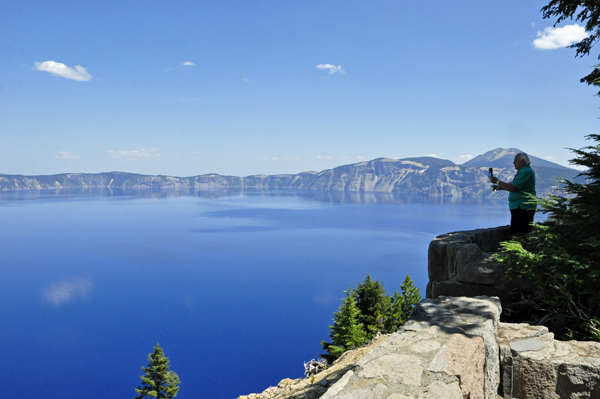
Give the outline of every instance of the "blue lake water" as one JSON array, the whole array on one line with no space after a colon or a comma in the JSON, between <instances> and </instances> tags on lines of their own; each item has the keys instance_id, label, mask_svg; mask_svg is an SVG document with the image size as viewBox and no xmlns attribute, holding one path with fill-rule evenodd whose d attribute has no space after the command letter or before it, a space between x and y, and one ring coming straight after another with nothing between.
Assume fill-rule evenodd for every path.
<instances>
[{"instance_id":1,"label":"blue lake water","mask_svg":"<svg viewBox=\"0 0 600 399\"><path fill-rule=\"evenodd\" d=\"M0 192L0 341L3 347L0 376L10 397L22 399L133 398L149 353L158 341L182 380L178 398L230 398L261 391L285 378L300 378L303 374L303 362L322 354L321 340L327 340L333 312L339 307L344 290L363 280L367 273L383 282L389 293L397 290L408 273L424 295L427 282L427 248L433 237L452 231L506 225L510 217L506 201L456 201L411 198L387 194L284 191L240 192L233 191L172 194L167 192L65 191Z\"/></svg>"}]
</instances>

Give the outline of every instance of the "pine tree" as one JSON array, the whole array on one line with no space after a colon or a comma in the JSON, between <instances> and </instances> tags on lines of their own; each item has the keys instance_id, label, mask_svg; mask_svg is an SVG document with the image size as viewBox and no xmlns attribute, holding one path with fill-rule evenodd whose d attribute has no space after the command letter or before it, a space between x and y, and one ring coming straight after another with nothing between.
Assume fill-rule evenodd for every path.
<instances>
[{"instance_id":1,"label":"pine tree","mask_svg":"<svg viewBox=\"0 0 600 399\"><path fill-rule=\"evenodd\" d=\"M410 318L414 309L421 299L418 288L414 286L414 284L409 275L406 275L404 282L400 285L401 293L395 291L392 299L393 301L390 307L389 317L386 321L386 332L394 332Z\"/></svg>"},{"instance_id":2,"label":"pine tree","mask_svg":"<svg viewBox=\"0 0 600 399\"><path fill-rule=\"evenodd\" d=\"M347 295L338 311L334 313L334 325L329 327L331 331L329 335L332 341L331 343L321 342L322 347L329 353L322 355L330 364L346 351L363 345L366 339L366 335L362 324L359 323L360 311L357 306L353 290L349 287L347 291L343 292Z\"/></svg>"},{"instance_id":3,"label":"pine tree","mask_svg":"<svg viewBox=\"0 0 600 399\"><path fill-rule=\"evenodd\" d=\"M148 355L148 367L141 367L146 375L140 377L143 382L135 391L140 395L133 399L144 399L148 397L159 399L167 399L174 398L178 393L180 382L178 375L174 372L168 370L170 363L167 357L164 356L162 348L157 344L154 348L154 352Z\"/></svg>"},{"instance_id":4,"label":"pine tree","mask_svg":"<svg viewBox=\"0 0 600 399\"><path fill-rule=\"evenodd\" d=\"M513 277L523 277L527 279L530 290L522 293L529 305L525 310L530 313L530 322L547 325L558 337L568 339L577 338L600 339L600 156L600 135L591 135L587 137L596 141L596 145L573 151L579 156L570 162L589 169L579 174L587 177L587 181L581 184L563 179L562 190L567 196L552 196L547 199L538 200L543 212L550 216L544 223L536 224L531 234L502 243L502 252L495 256L499 262L510 266L509 275Z\"/></svg>"},{"instance_id":5,"label":"pine tree","mask_svg":"<svg viewBox=\"0 0 600 399\"><path fill-rule=\"evenodd\" d=\"M355 296L358 308L360 311L360 317L359 321L365 328L367 339L371 339L376 335L377 331L383 331L385 320L389 318L389 312L392 302L391 298L385 291L384 285L377 278L374 282L368 273L362 283L359 283L355 292Z\"/></svg>"}]
</instances>

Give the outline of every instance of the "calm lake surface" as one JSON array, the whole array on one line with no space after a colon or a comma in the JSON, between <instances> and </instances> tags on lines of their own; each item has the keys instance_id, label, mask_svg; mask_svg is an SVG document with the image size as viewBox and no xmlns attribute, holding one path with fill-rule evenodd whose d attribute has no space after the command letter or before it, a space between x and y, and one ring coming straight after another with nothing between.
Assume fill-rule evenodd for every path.
<instances>
[{"instance_id":1,"label":"calm lake surface","mask_svg":"<svg viewBox=\"0 0 600 399\"><path fill-rule=\"evenodd\" d=\"M408 273L425 296L428 244L435 236L453 231L506 225L510 217L506 201L421 199L384 194L287 191L177 193L142 191L60 191L0 192L0 341L3 347L0 374L10 397L20 399L133 398L151 349L159 342L182 381L178 398L230 398L261 391L287 377L296 379L303 375L303 362L319 356L321 340L328 340L328 328L348 286L362 281L367 273L383 282L388 292L394 293Z\"/></svg>"}]
</instances>

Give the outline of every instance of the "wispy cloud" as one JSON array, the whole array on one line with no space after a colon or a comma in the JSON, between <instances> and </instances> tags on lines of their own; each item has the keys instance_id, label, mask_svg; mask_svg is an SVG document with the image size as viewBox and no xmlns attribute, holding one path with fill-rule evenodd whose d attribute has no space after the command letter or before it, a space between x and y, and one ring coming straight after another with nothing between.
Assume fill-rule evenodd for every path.
<instances>
[{"instance_id":1,"label":"wispy cloud","mask_svg":"<svg viewBox=\"0 0 600 399\"><path fill-rule=\"evenodd\" d=\"M160 148L150 148L146 149L123 151L108 151L110 157L120 159L138 160L147 159L151 159L160 157L160 154L157 152Z\"/></svg>"},{"instance_id":2,"label":"wispy cloud","mask_svg":"<svg viewBox=\"0 0 600 399\"><path fill-rule=\"evenodd\" d=\"M458 159L459 158L461 160L467 161L473 158L473 155L469 154L465 154L467 155L459 155Z\"/></svg>"},{"instance_id":3,"label":"wispy cloud","mask_svg":"<svg viewBox=\"0 0 600 399\"><path fill-rule=\"evenodd\" d=\"M434 153L430 154L427 155L425 156L437 158L439 157Z\"/></svg>"},{"instance_id":4,"label":"wispy cloud","mask_svg":"<svg viewBox=\"0 0 600 399\"><path fill-rule=\"evenodd\" d=\"M242 80L247 83L253 83L255 82L247 78L243 78Z\"/></svg>"},{"instance_id":5,"label":"wispy cloud","mask_svg":"<svg viewBox=\"0 0 600 399\"><path fill-rule=\"evenodd\" d=\"M333 157L331 156L318 156L315 158L320 159L333 159Z\"/></svg>"},{"instance_id":6,"label":"wispy cloud","mask_svg":"<svg viewBox=\"0 0 600 399\"><path fill-rule=\"evenodd\" d=\"M86 299L92 291L93 286L92 281L86 278L79 277L70 279L63 280L57 283L53 282L43 291L43 299L55 306L63 305L71 301L79 299Z\"/></svg>"},{"instance_id":7,"label":"wispy cloud","mask_svg":"<svg viewBox=\"0 0 600 399\"><path fill-rule=\"evenodd\" d=\"M198 160L196 161L205 160L201 157L201 153L196 151L192 152L189 152L189 154L193 160Z\"/></svg>"},{"instance_id":8,"label":"wispy cloud","mask_svg":"<svg viewBox=\"0 0 600 399\"><path fill-rule=\"evenodd\" d=\"M329 72L329 74L339 73L344 74L345 72L342 68L340 64L340 66L336 66L332 64L320 64L316 66L319 69L324 70L328 70Z\"/></svg>"},{"instance_id":9,"label":"wispy cloud","mask_svg":"<svg viewBox=\"0 0 600 399\"><path fill-rule=\"evenodd\" d=\"M59 155L55 156L55 158L60 159L80 159L80 156L78 155L72 155L68 152L63 151L59 152Z\"/></svg>"},{"instance_id":10,"label":"wispy cloud","mask_svg":"<svg viewBox=\"0 0 600 399\"><path fill-rule=\"evenodd\" d=\"M183 63L183 66L196 66L193 62L189 61L187 61Z\"/></svg>"},{"instance_id":11,"label":"wispy cloud","mask_svg":"<svg viewBox=\"0 0 600 399\"><path fill-rule=\"evenodd\" d=\"M87 71L87 69L79 65L75 65L74 69L62 63L58 63L54 61L50 60L49 61L39 62L35 62L34 65L38 70L48 72L52 75L74 80L81 81L88 81L92 79L92 77Z\"/></svg>"},{"instance_id":12,"label":"wispy cloud","mask_svg":"<svg viewBox=\"0 0 600 399\"><path fill-rule=\"evenodd\" d=\"M364 157L362 156L357 156L357 159L364 159Z\"/></svg>"},{"instance_id":13,"label":"wispy cloud","mask_svg":"<svg viewBox=\"0 0 600 399\"><path fill-rule=\"evenodd\" d=\"M574 24L556 28L554 27L546 27L543 32L539 31L537 33L538 38L533 41L533 45L536 49L543 50L552 50L566 47L572 44L577 43L589 36L584 27L577 24Z\"/></svg>"}]
</instances>

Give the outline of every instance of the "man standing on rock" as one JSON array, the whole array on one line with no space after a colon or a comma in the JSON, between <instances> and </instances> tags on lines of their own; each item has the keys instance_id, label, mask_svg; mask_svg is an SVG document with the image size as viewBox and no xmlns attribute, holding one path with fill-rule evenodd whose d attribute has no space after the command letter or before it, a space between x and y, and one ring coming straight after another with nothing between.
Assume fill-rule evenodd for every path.
<instances>
[{"instance_id":1,"label":"man standing on rock","mask_svg":"<svg viewBox=\"0 0 600 399\"><path fill-rule=\"evenodd\" d=\"M513 163L517 173L511 183L503 182L493 175L490 179L495 190L505 190L510 192L508 198L511 215L511 221L510 230L512 234L519 234L531 232L535 211L537 206L527 194L536 195L535 186L535 173L530 165L530 160L527 154L523 153L517 153Z\"/></svg>"}]
</instances>

